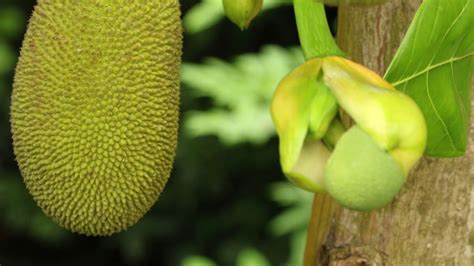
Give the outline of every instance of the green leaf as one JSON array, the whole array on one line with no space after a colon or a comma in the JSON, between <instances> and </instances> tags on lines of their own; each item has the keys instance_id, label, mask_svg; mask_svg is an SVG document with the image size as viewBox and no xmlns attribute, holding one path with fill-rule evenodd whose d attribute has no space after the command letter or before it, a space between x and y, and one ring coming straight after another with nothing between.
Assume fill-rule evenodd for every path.
<instances>
[{"instance_id":1,"label":"green leaf","mask_svg":"<svg viewBox=\"0 0 474 266\"><path fill-rule=\"evenodd\" d=\"M412 97L419 106L424 114L428 127L428 141L426 154L432 156L447 157L464 155L467 146L470 115L470 91L473 71L474 39L474 0L425 0L418 11L400 47L385 76L396 88Z\"/></svg>"},{"instance_id":2,"label":"green leaf","mask_svg":"<svg viewBox=\"0 0 474 266\"><path fill-rule=\"evenodd\" d=\"M189 95L210 98L213 103L212 109L202 110L196 110L189 112L185 118L185 130L193 136L216 135L224 144L231 145L244 142L258 144L263 143L276 134L268 111L273 93L281 78L292 69L304 61L300 48L286 49L275 46L267 46L258 54L248 54L239 56L232 62L227 62L217 59L210 59L201 64L184 64L182 70L182 82L190 91Z\"/></svg>"},{"instance_id":3,"label":"green leaf","mask_svg":"<svg viewBox=\"0 0 474 266\"><path fill-rule=\"evenodd\" d=\"M252 248L246 248L241 251L238 256L237 259L236 265L239 266L270 266L270 262L268 261L264 255L257 250Z\"/></svg>"}]
</instances>

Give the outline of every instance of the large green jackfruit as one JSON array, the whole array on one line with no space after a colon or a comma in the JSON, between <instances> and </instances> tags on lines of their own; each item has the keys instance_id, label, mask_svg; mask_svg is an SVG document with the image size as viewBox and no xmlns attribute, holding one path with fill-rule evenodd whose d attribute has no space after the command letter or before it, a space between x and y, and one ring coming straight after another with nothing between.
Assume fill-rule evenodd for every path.
<instances>
[{"instance_id":1,"label":"large green jackfruit","mask_svg":"<svg viewBox=\"0 0 474 266\"><path fill-rule=\"evenodd\" d=\"M182 40L182 29L180 19L180 9L178 0L39 0L30 21L16 71L11 109L11 121L15 154L26 186L44 212L62 226L80 234L93 235L109 235L122 230L135 223L153 206L166 183L171 170L176 148L179 110L179 75Z\"/></svg>"}]
</instances>

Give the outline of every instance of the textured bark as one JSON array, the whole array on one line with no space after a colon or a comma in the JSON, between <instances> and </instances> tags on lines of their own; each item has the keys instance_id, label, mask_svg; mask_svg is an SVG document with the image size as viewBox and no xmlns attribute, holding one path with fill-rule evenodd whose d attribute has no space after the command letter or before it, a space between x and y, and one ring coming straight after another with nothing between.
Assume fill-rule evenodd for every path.
<instances>
[{"instance_id":1,"label":"textured bark","mask_svg":"<svg viewBox=\"0 0 474 266\"><path fill-rule=\"evenodd\" d=\"M471 167L474 150L474 136L473 121L471 118L470 150L463 158L443 159L423 158L413 171L403 189L394 202L382 210L368 213L355 212L337 206L324 194L315 196L312 218L309 229L307 246L304 265L474 265L472 254L474 213L474 192L472 188L474 183L474 171ZM338 42L341 48L355 61L363 64L383 75L421 1L422 0L392 0L383 5L366 7L342 6L339 10ZM331 224L326 229L323 224Z\"/></svg>"}]
</instances>

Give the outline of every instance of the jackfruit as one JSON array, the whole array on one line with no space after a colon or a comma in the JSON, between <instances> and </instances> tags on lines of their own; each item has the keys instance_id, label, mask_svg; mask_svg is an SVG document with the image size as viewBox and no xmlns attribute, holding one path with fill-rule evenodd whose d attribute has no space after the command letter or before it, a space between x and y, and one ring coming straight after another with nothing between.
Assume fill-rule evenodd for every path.
<instances>
[{"instance_id":1,"label":"jackfruit","mask_svg":"<svg viewBox=\"0 0 474 266\"><path fill-rule=\"evenodd\" d=\"M25 183L32 196L45 213L62 226L80 234L91 235L108 235L121 231L138 221L156 202L169 177L176 149L179 111L179 81L182 41L179 0L130 0L126 1L110 0L59 1L49 0L39 0L32 15L24 41L16 71L11 107L11 122L15 155Z\"/></svg>"},{"instance_id":2,"label":"jackfruit","mask_svg":"<svg viewBox=\"0 0 474 266\"><path fill-rule=\"evenodd\" d=\"M345 207L355 210L363 211L367 211L381 208L391 202L400 190L405 181L405 176L403 170L399 164L385 151L365 132L356 125L350 129L341 137L327 163L324 176L325 187L330 195Z\"/></svg>"}]
</instances>

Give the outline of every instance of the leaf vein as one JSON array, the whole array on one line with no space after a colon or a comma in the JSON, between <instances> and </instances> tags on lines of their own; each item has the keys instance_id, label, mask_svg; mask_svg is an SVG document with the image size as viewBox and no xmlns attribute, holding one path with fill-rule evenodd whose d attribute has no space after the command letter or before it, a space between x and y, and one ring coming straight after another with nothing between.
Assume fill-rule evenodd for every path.
<instances>
[{"instance_id":1,"label":"leaf vein","mask_svg":"<svg viewBox=\"0 0 474 266\"><path fill-rule=\"evenodd\" d=\"M451 136L446 124L442 118L441 117L432 99L429 88L429 72L427 72L425 81L427 95L430 103L435 114L438 119L441 123L446 133L446 135L449 139L451 146L455 149L453 150L457 150L457 149Z\"/></svg>"},{"instance_id":2,"label":"leaf vein","mask_svg":"<svg viewBox=\"0 0 474 266\"><path fill-rule=\"evenodd\" d=\"M464 59L474 55L474 51L465 55L458 57L453 57L449 59L433 65L430 65L424 69L416 73L415 73L408 77L401 80L395 81L397 82L392 82L392 85L396 87L408 81L413 79L426 73L427 74L432 70L447 64L450 64Z\"/></svg>"},{"instance_id":3,"label":"leaf vein","mask_svg":"<svg viewBox=\"0 0 474 266\"><path fill-rule=\"evenodd\" d=\"M466 111L466 107L463 102L458 88L457 86L455 73L454 68L454 63L452 62L451 61L450 66L453 83L454 94L456 97L457 101L461 107L460 110L462 117L463 124L465 122L467 118ZM466 32L459 42L458 47L457 45L456 49L452 55L453 58L459 50L459 49L462 43L468 34L468 32Z\"/></svg>"},{"instance_id":4,"label":"leaf vein","mask_svg":"<svg viewBox=\"0 0 474 266\"><path fill-rule=\"evenodd\" d=\"M438 5L436 11L435 18L433 24L433 28L435 28L436 25L438 20L440 8L440 4L438 1ZM433 29L431 32L430 37L428 43L431 43L433 37L435 32L435 30Z\"/></svg>"},{"instance_id":5,"label":"leaf vein","mask_svg":"<svg viewBox=\"0 0 474 266\"><path fill-rule=\"evenodd\" d=\"M438 47L437 47L429 64L430 66L435 59L437 55L440 51L440 47L455 25L458 22L462 15L465 11L466 10L469 3L467 0L466 5L464 5L461 11L448 28L443 36L443 37L439 43ZM438 6L439 4L441 2L438 2Z\"/></svg>"}]
</instances>

